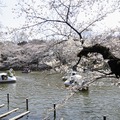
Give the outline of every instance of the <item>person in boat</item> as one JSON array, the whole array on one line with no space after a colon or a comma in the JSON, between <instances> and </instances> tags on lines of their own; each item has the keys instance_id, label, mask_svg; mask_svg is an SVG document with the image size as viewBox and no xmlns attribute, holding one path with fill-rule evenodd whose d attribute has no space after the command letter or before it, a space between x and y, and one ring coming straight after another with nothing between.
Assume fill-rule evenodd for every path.
<instances>
[{"instance_id":1,"label":"person in boat","mask_svg":"<svg viewBox=\"0 0 120 120\"><path fill-rule=\"evenodd\" d=\"M80 85L80 84L82 80L81 81L82 76L77 74L75 71L73 71L66 81L65 80L64 84L66 87L71 86Z\"/></svg>"},{"instance_id":2,"label":"person in boat","mask_svg":"<svg viewBox=\"0 0 120 120\"><path fill-rule=\"evenodd\" d=\"M9 77L13 77L15 75L15 71L11 68L10 68L7 73L7 74Z\"/></svg>"},{"instance_id":3,"label":"person in boat","mask_svg":"<svg viewBox=\"0 0 120 120\"><path fill-rule=\"evenodd\" d=\"M7 75L1 75L2 80L7 80L8 79Z\"/></svg>"}]
</instances>

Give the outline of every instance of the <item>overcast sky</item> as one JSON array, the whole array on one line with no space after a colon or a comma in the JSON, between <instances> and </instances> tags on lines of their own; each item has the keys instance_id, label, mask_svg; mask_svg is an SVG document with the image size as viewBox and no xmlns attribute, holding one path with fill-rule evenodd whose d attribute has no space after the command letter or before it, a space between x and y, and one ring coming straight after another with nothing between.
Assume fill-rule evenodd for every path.
<instances>
[{"instance_id":1,"label":"overcast sky","mask_svg":"<svg viewBox=\"0 0 120 120\"><path fill-rule=\"evenodd\" d=\"M7 27L17 27L24 23L24 22L23 18L18 18L20 19L15 18L18 16L15 16L12 12L12 8L15 7L15 3L16 4L18 0L3 0L3 4L6 6L1 9L0 19L1 25L2 23L5 27L9 26ZM109 15L109 16L106 20L105 18L104 24L102 23L98 24L100 28L104 28L102 27L106 25L108 27L113 27L120 26L120 13L118 12L115 13L111 15Z\"/></svg>"},{"instance_id":2,"label":"overcast sky","mask_svg":"<svg viewBox=\"0 0 120 120\"><path fill-rule=\"evenodd\" d=\"M2 2L5 7L2 7L0 15L0 19L1 25L2 23L5 27L9 26L7 27L16 27L20 26L21 23L23 23L23 18L21 18L17 19L17 14L16 16L13 12L12 14L13 8L15 8L15 4L17 3L17 0L3 0Z\"/></svg>"}]
</instances>

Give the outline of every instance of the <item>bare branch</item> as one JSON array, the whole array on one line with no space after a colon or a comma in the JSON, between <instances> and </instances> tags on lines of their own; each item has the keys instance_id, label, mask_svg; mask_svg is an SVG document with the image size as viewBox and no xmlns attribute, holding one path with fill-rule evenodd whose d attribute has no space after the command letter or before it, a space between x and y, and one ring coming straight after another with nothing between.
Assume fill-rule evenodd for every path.
<instances>
[{"instance_id":1,"label":"bare branch","mask_svg":"<svg viewBox=\"0 0 120 120\"><path fill-rule=\"evenodd\" d=\"M69 18L70 11L70 7L71 1L69 5L67 8L68 10L67 11L66 18L66 22L68 22Z\"/></svg>"},{"instance_id":2,"label":"bare branch","mask_svg":"<svg viewBox=\"0 0 120 120\"><path fill-rule=\"evenodd\" d=\"M37 29L41 30L42 33L43 29L48 30L49 30L50 27L52 33L51 35L56 33L58 35L64 35L65 31L67 31L66 34L66 35L70 35L72 32L72 35L78 35L77 38L78 36L80 40L82 39L84 34L82 34L84 31L87 32L87 29L91 27L94 27L92 26L96 24L95 23L100 21L105 18L108 14L113 12L115 9L119 9L118 8L115 2L110 2L110 5L107 6L109 7L106 7L105 3L107 3L107 0L105 0L105 2L101 2L96 0L92 0L84 1L79 0L75 1L69 0L63 1L65 0L52 0L49 2L45 1L41 4L39 5L35 5L40 3L36 1L32 4L28 3L25 3L23 0L19 5L21 8L21 13L25 13L26 15L26 17L29 22L29 23L25 25L25 26L21 28L23 29L35 27L33 28L36 29L37 32ZM85 19L81 19L84 15ZM110 7L109 6L111 6L111 8L110 9L106 9ZM52 30L53 29L57 30L56 31ZM46 27L44 26L45 24L46 26ZM111 5L114 4L113 6ZM92 8L90 7L93 6ZM57 28L59 27L60 29ZM80 15L81 13L81 17ZM58 23L60 24L57 24ZM37 27L38 26L40 27ZM56 29L55 28L56 26Z\"/></svg>"},{"instance_id":3,"label":"bare branch","mask_svg":"<svg viewBox=\"0 0 120 120\"><path fill-rule=\"evenodd\" d=\"M113 12L113 11L108 12L110 13L106 13L93 21L86 27L81 31L79 32L82 33L95 23L100 20L104 18L105 16L106 18L106 14L107 15Z\"/></svg>"}]
</instances>

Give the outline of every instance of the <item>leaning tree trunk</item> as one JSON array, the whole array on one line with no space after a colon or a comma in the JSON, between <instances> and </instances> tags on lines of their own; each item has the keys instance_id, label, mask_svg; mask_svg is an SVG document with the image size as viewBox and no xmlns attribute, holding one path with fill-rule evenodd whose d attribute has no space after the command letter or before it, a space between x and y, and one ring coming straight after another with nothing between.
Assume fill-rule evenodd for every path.
<instances>
[{"instance_id":1,"label":"leaning tree trunk","mask_svg":"<svg viewBox=\"0 0 120 120\"><path fill-rule=\"evenodd\" d=\"M115 74L116 78L119 78L120 76L120 58L116 57L110 52L109 48L103 46L99 44L95 44L95 45L88 47L83 47L83 49L79 52L77 56L79 57L79 59L77 63L75 63L77 64L73 66L73 70L77 70L77 65L78 65L80 61L82 56L88 57L88 53L100 53L103 57L104 59L108 59L108 63L111 70L111 73L108 74Z\"/></svg>"}]
</instances>

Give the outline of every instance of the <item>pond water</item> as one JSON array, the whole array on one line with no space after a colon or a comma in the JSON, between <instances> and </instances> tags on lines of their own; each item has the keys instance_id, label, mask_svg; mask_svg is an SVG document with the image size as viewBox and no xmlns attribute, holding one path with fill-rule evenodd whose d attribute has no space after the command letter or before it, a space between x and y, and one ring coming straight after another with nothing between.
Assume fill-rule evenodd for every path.
<instances>
[{"instance_id":1,"label":"pond water","mask_svg":"<svg viewBox=\"0 0 120 120\"><path fill-rule=\"evenodd\" d=\"M27 115L21 118L21 120L54 120L54 117L53 104L56 104L57 108L56 109L56 120L103 120L103 116L105 115L106 116L108 120L120 120L120 88L117 86L112 85L112 79L105 78L97 81L97 82L90 86L89 91L87 92L72 93L72 91L64 87L61 74L51 74L39 72L32 72L28 74L22 73L19 70L16 74L17 78L17 82L12 84L0 84L0 104L5 104L4 108L0 108L0 114L1 114L9 110L11 110L15 108L19 108L19 110L2 119L3 120L7 120L21 113L26 111L26 98L28 99L29 105L29 109L30 113ZM9 92L10 100L9 105L7 105L7 95ZM89 75L86 74L87 78Z\"/></svg>"}]
</instances>

